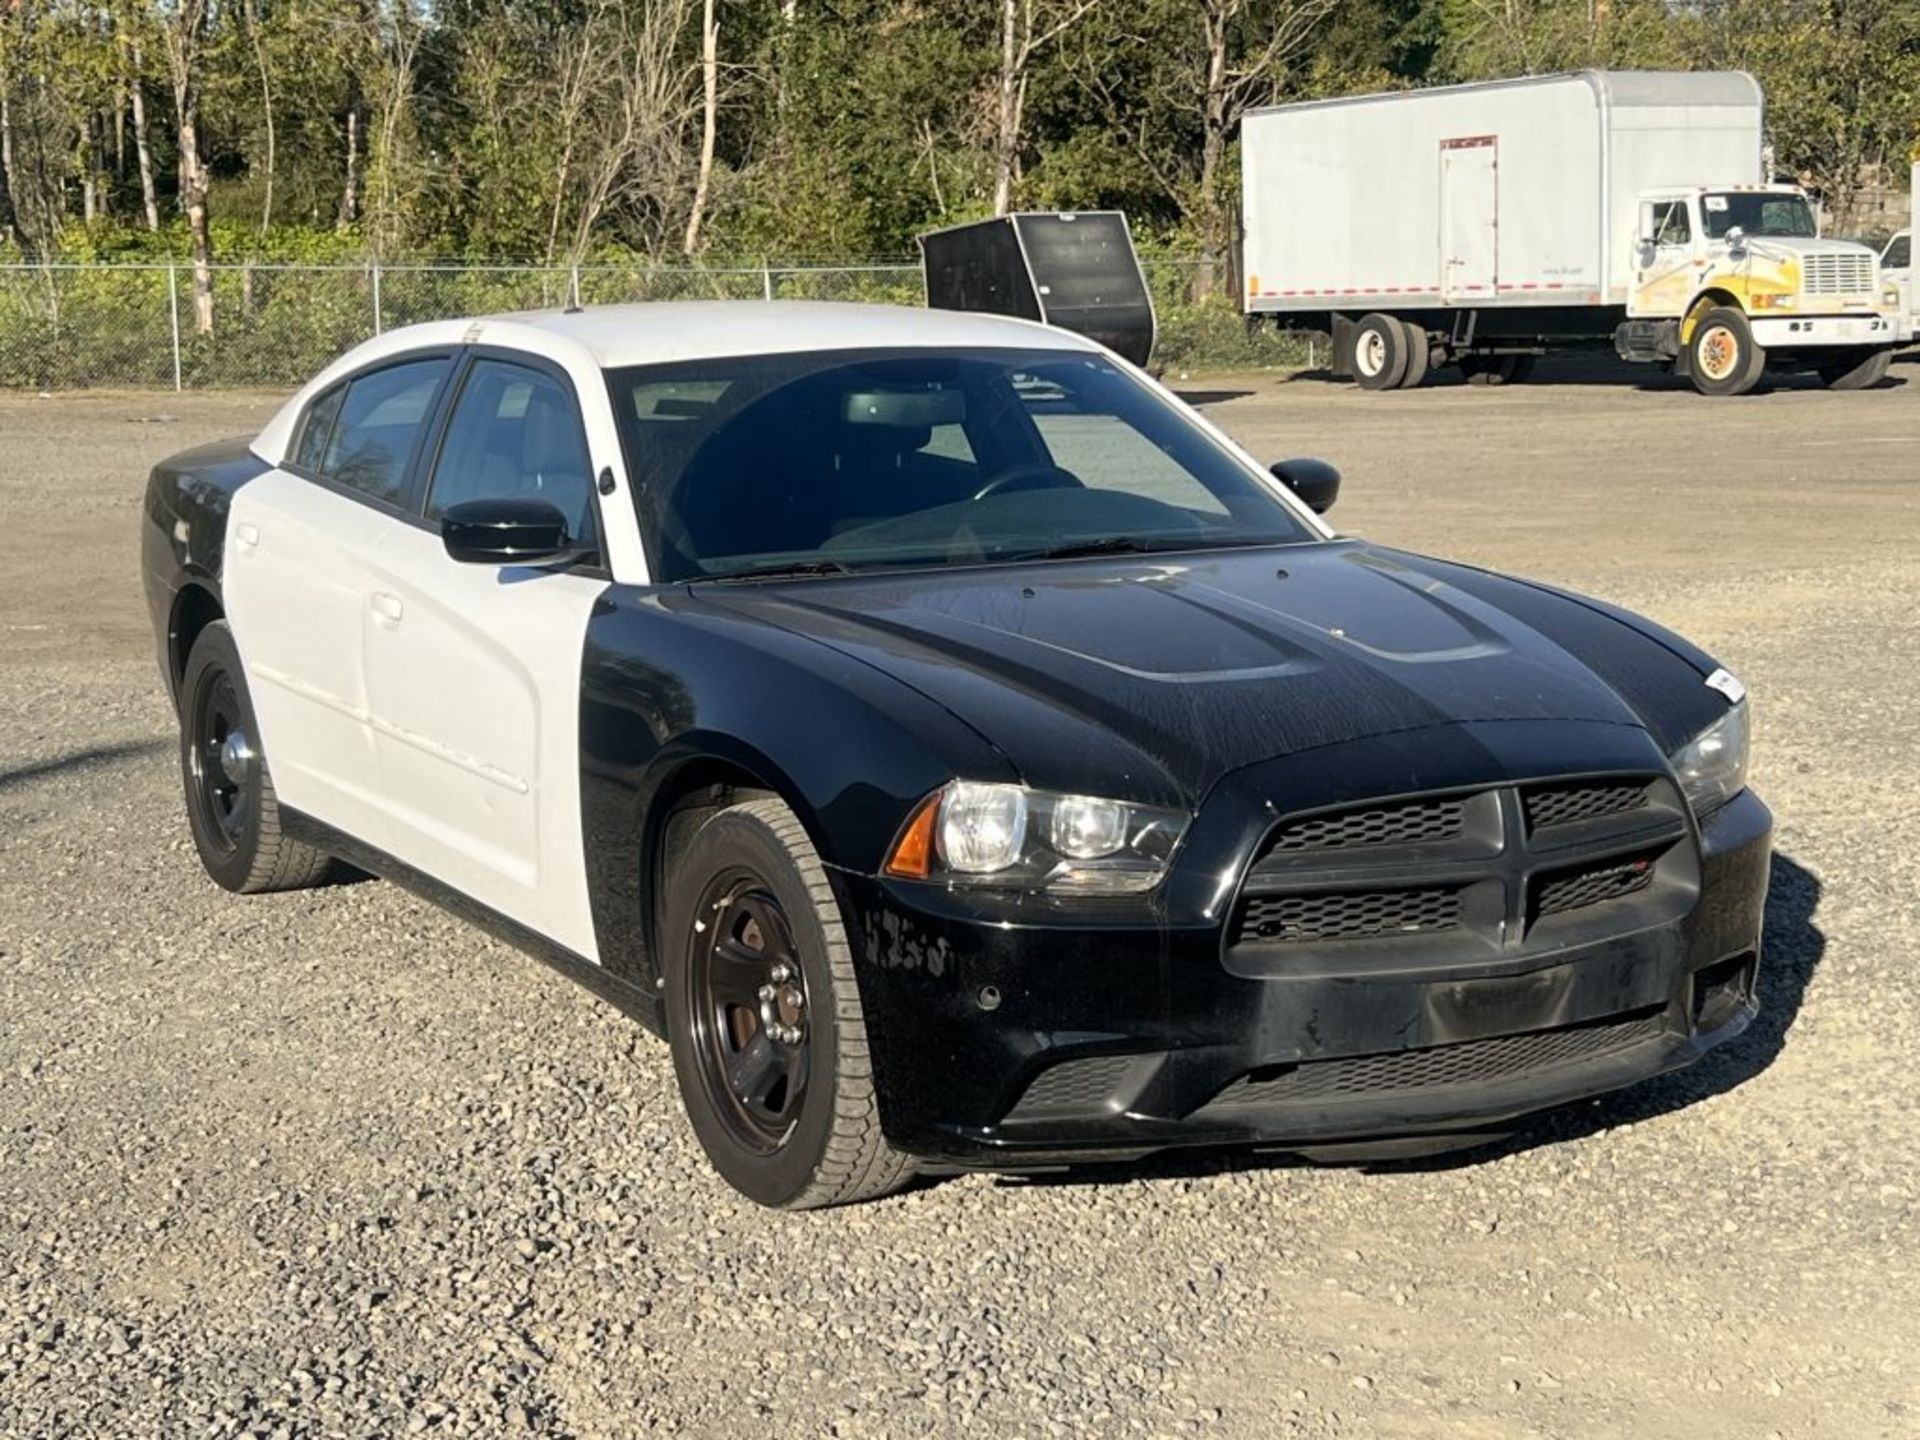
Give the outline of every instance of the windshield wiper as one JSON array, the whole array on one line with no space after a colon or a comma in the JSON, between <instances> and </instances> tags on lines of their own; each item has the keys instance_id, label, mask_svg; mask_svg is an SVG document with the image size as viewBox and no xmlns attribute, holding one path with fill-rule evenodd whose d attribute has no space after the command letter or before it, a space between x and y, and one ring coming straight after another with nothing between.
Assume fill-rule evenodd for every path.
<instances>
[{"instance_id":1,"label":"windshield wiper","mask_svg":"<svg viewBox=\"0 0 1920 1440\"><path fill-rule=\"evenodd\" d=\"M852 573L851 569L843 563L828 559L812 559L770 564L701 577L697 579L720 583L750 580L815 576L844 575Z\"/></svg>"},{"instance_id":2,"label":"windshield wiper","mask_svg":"<svg viewBox=\"0 0 1920 1440\"><path fill-rule=\"evenodd\" d=\"M998 557L1018 561L1058 559L1120 554L1176 553L1196 550L1241 548L1281 542L1243 537L1174 536L1146 539L1128 536L1109 536Z\"/></svg>"}]
</instances>

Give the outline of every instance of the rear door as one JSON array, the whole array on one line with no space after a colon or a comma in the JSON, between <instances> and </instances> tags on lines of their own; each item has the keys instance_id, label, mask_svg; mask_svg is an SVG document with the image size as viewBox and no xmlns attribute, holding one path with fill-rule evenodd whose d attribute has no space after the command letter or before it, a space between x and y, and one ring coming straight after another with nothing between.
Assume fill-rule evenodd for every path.
<instances>
[{"instance_id":1,"label":"rear door","mask_svg":"<svg viewBox=\"0 0 1920 1440\"><path fill-rule=\"evenodd\" d=\"M247 679L262 745L280 802L382 848L388 835L364 672L364 645L374 557L386 537L409 528L411 472L438 393L452 369L450 355L442 352L391 359L338 383L310 404L284 465L239 488L229 513L223 562L222 593Z\"/></svg>"},{"instance_id":2,"label":"rear door","mask_svg":"<svg viewBox=\"0 0 1920 1440\"><path fill-rule=\"evenodd\" d=\"M1450 303L1484 302L1495 296L1498 284L1498 148L1495 136L1478 136L1441 141L1441 265L1443 298Z\"/></svg>"},{"instance_id":3,"label":"rear door","mask_svg":"<svg viewBox=\"0 0 1920 1440\"><path fill-rule=\"evenodd\" d=\"M579 801L579 694L585 631L592 605L611 582L596 558L563 569L458 563L447 555L437 529L442 511L463 501L513 497L546 500L562 509L574 534L597 544L601 533L587 439L572 383L565 372L531 356L476 351L459 377L433 454L425 462L424 514L385 533L375 554L365 672L391 852L398 859L586 957L598 958L587 900Z\"/></svg>"}]
</instances>

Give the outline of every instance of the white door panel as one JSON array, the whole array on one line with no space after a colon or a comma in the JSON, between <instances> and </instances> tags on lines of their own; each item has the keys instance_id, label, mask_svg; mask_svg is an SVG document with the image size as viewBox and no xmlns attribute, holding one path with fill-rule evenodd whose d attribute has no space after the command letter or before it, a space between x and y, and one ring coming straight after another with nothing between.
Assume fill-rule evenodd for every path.
<instances>
[{"instance_id":1,"label":"white door panel","mask_svg":"<svg viewBox=\"0 0 1920 1440\"><path fill-rule=\"evenodd\" d=\"M449 559L437 532L396 524L375 553L369 593L366 668L371 723L391 837L388 848L398 859L586 957L598 958L587 895L579 803L579 693L584 635L592 604L608 582L566 573L464 564Z\"/></svg>"},{"instance_id":2,"label":"white door panel","mask_svg":"<svg viewBox=\"0 0 1920 1440\"><path fill-rule=\"evenodd\" d=\"M1467 302L1493 300L1498 282L1497 146L1490 136L1441 142L1441 228L1443 297L1450 301Z\"/></svg>"},{"instance_id":3,"label":"white door panel","mask_svg":"<svg viewBox=\"0 0 1920 1440\"><path fill-rule=\"evenodd\" d=\"M385 846L387 834L363 671L364 617L372 557L385 530L406 527L371 507L277 469L244 484L235 494L228 518L222 584L225 605L244 669L262 746L280 802L376 846Z\"/></svg>"}]
</instances>

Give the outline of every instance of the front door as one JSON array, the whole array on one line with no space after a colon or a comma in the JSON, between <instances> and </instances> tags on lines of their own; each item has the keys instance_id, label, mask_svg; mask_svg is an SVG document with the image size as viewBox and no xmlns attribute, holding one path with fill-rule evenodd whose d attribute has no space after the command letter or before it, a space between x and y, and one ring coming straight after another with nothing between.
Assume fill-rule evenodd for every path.
<instances>
[{"instance_id":1,"label":"front door","mask_svg":"<svg viewBox=\"0 0 1920 1440\"><path fill-rule=\"evenodd\" d=\"M1640 208L1634 256L1635 272L1628 313L1634 317L1675 317L1684 313L1700 281L1690 203L1684 196L1643 201Z\"/></svg>"},{"instance_id":2,"label":"front door","mask_svg":"<svg viewBox=\"0 0 1920 1440\"><path fill-rule=\"evenodd\" d=\"M1494 298L1498 281L1497 139L1491 135L1442 141L1440 155L1441 201L1441 265L1443 298L1450 303L1470 304Z\"/></svg>"},{"instance_id":3,"label":"front door","mask_svg":"<svg viewBox=\"0 0 1920 1440\"><path fill-rule=\"evenodd\" d=\"M461 501L514 497L547 500L567 514L573 532L592 541L599 534L586 440L571 385L561 373L485 355L472 361L459 386L428 482L424 524L394 528L374 555L366 678L393 856L588 959L598 958L587 900L579 802L579 694L585 631L592 605L610 582L593 564L565 569L467 564L449 558L437 530L440 514Z\"/></svg>"}]
</instances>

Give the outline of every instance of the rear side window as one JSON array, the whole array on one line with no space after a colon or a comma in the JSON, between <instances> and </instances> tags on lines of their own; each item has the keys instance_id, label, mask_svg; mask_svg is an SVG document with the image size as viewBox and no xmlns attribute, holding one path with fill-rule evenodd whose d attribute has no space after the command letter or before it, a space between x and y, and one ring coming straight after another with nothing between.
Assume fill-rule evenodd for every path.
<instances>
[{"instance_id":1,"label":"rear side window","mask_svg":"<svg viewBox=\"0 0 1920 1440\"><path fill-rule=\"evenodd\" d=\"M326 397L316 405L302 434L300 462L326 479L389 504L400 504L407 461L424 425L436 391L450 364L443 356L386 367L349 381L336 404L338 410L317 463L309 462L306 452Z\"/></svg>"},{"instance_id":2,"label":"rear side window","mask_svg":"<svg viewBox=\"0 0 1920 1440\"><path fill-rule=\"evenodd\" d=\"M309 406L295 454L295 464L303 471L318 473L323 462L347 387L343 384L334 387Z\"/></svg>"}]
</instances>

